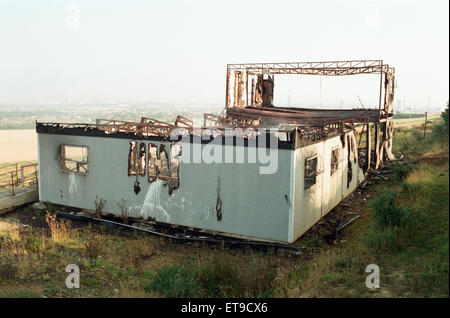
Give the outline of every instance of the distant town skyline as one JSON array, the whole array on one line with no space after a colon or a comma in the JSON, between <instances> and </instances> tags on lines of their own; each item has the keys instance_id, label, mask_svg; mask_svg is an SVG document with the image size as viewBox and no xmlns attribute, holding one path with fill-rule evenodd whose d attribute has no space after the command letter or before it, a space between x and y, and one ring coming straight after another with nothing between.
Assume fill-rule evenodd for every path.
<instances>
[{"instance_id":1,"label":"distant town skyline","mask_svg":"<svg viewBox=\"0 0 450 318\"><path fill-rule=\"evenodd\" d=\"M190 1L120 1L54 0L36 2L21 0L0 0L0 36L2 43L0 54L0 105L71 103L100 103L104 101L133 103L144 102L191 105L224 104L226 64L244 62L270 62L365 59L380 59L396 68L397 82L395 107L403 109L444 108L448 100L449 74L449 28L448 1L318 1L305 3L297 1ZM277 78L275 89L275 104L303 107L320 106L358 107L360 98L365 105L378 105L378 77L360 75L350 78L341 78L298 76Z\"/></svg>"}]
</instances>

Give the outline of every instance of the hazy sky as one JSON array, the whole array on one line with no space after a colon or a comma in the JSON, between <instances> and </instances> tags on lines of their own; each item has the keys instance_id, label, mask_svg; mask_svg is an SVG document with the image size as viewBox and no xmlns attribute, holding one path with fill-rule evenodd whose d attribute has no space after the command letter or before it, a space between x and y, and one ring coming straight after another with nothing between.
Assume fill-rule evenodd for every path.
<instances>
[{"instance_id":1,"label":"hazy sky","mask_svg":"<svg viewBox=\"0 0 450 318\"><path fill-rule=\"evenodd\" d=\"M0 0L0 103L32 103L41 101L83 99L92 101L102 99L152 100L156 102L201 103L224 103L226 64L246 62L279 62L358 59L382 59L396 68L397 84L396 99L406 99L409 105L444 105L448 99L449 75L449 0L411 1L232 1L193 0L189 1L174 1L50 0ZM355 106L359 95L367 105L378 102L378 77L361 75L353 78L339 78L302 76L276 79L275 93L278 104L342 103Z\"/></svg>"}]
</instances>

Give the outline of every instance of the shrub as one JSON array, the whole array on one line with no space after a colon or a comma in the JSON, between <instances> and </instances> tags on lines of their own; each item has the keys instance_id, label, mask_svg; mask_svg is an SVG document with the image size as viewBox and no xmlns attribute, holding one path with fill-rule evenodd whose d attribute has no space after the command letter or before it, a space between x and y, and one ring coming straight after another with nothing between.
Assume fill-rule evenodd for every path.
<instances>
[{"instance_id":1,"label":"shrub","mask_svg":"<svg viewBox=\"0 0 450 318\"><path fill-rule=\"evenodd\" d=\"M365 239L366 244L377 252L398 252L401 248L400 235L405 228L410 222L412 215L411 211L398 205L396 201L398 192L394 191L382 193L376 198L370 202L370 206L374 209L372 215L374 222L369 230L367 237Z\"/></svg>"},{"instance_id":2,"label":"shrub","mask_svg":"<svg viewBox=\"0 0 450 318\"><path fill-rule=\"evenodd\" d=\"M390 165L390 167L394 173L395 180L400 181L401 181L407 177L409 173L413 170L414 167L411 165L407 165L401 164L397 162L395 162Z\"/></svg>"},{"instance_id":3,"label":"shrub","mask_svg":"<svg viewBox=\"0 0 450 318\"><path fill-rule=\"evenodd\" d=\"M395 227L404 228L410 218L411 214L410 210L397 205L396 201L397 195L397 191L392 191L390 192L385 192L379 195L378 197L371 201L370 205L374 210L372 215L374 219L378 226L382 228L391 227Z\"/></svg>"},{"instance_id":4,"label":"shrub","mask_svg":"<svg viewBox=\"0 0 450 318\"><path fill-rule=\"evenodd\" d=\"M440 123L442 124L436 124L432 126L432 134L431 132L432 139L433 141L437 141L438 142L448 138L449 132L448 127L449 126L444 123Z\"/></svg>"}]
</instances>

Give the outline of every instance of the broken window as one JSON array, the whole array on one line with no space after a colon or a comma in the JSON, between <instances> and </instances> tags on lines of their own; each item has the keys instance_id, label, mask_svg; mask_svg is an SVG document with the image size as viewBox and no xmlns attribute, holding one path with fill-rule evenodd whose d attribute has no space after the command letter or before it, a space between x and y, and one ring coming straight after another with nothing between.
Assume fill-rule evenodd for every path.
<instances>
[{"instance_id":1,"label":"broken window","mask_svg":"<svg viewBox=\"0 0 450 318\"><path fill-rule=\"evenodd\" d=\"M149 145L148 153L149 151L148 170L148 178L149 182L154 182L157 178L157 174L158 156L158 150L157 146L151 143Z\"/></svg>"},{"instance_id":2,"label":"broken window","mask_svg":"<svg viewBox=\"0 0 450 318\"><path fill-rule=\"evenodd\" d=\"M128 161L128 174L129 176L133 175L137 175L139 173L139 169L138 150L138 142L132 141L130 141L130 145Z\"/></svg>"},{"instance_id":3,"label":"broken window","mask_svg":"<svg viewBox=\"0 0 450 318\"><path fill-rule=\"evenodd\" d=\"M159 178L162 180L168 181L169 189L169 194L171 194L173 190L179 188L179 157L181 154L181 145L177 144L173 144L170 149L170 158L168 155L165 145L160 145L159 153L156 145L150 143L149 145L148 178L149 182L153 182Z\"/></svg>"},{"instance_id":4,"label":"broken window","mask_svg":"<svg viewBox=\"0 0 450 318\"><path fill-rule=\"evenodd\" d=\"M88 147L84 146L66 145L62 144L59 148L59 153L58 158L61 162L61 170L80 173L88 173Z\"/></svg>"},{"instance_id":5,"label":"broken window","mask_svg":"<svg viewBox=\"0 0 450 318\"><path fill-rule=\"evenodd\" d=\"M340 149L336 148L332 150L331 155L331 175L333 175L339 168L339 150Z\"/></svg>"},{"instance_id":6,"label":"broken window","mask_svg":"<svg viewBox=\"0 0 450 318\"><path fill-rule=\"evenodd\" d=\"M317 170L317 166L318 160L317 156L305 159L304 181L304 188L305 190L316 184Z\"/></svg>"},{"instance_id":7,"label":"broken window","mask_svg":"<svg viewBox=\"0 0 450 318\"><path fill-rule=\"evenodd\" d=\"M351 159L352 155L352 151L351 146L350 135L347 135L347 155L348 153L347 160L347 188L349 188L353 178L352 163Z\"/></svg>"},{"instance_id":8,"label":"broken window","mask_svg":"<svg viewBox=\"0 0 450 318\"><path fill-rule=\"evenodd\" d=\"M357 154L355 149L355 145L353 136L350 137L351 143L351 152L353 155L353 159L355 164L357 161Z\"/></svg>"},{"instance_id":9,"label":"broken window","mask_svg":"<svg viewBox=\"0 0 450 318\"><path fill-rule=\"evenodd\" d=\"M344 134L341 134L340 136L341 144L342 148L344 148L346 144L346 138Z\"/></svg>"},{"instance_id":10,"label":"broken window","mask_svg":"<svg viewBox=\"0 0 450 318\"><path fill-rule=\"evenodd\" d=\"M146 162L146 147L145 143L141 143L139 147L139 173L141 176L145 176Z\"/></svg>"},{"instance_id":11,"label":"broken window","mask_svg":"<svg viewBox=\"0 0 450 318\"><path fill-rule=\"evenodd\" d=\"M169 194L171 194L173 190L178 188L179 186L179 157L181 154L181 145L177 144L173 144L171 147L170 168L169 190Z\"/></svg>"},{"instance_id":12,"label":"broken window","mask_svg":"<svg viewBox=\"0 0 450 318\"><path fill-rule=\"evenodd\" d=\"M169 180L170 175L169 172L169 159L167 151L164 145L160 145L159 159L159 163L157 167L158 169L158 175L161 180Z\"/></svg>"}]
</instances>

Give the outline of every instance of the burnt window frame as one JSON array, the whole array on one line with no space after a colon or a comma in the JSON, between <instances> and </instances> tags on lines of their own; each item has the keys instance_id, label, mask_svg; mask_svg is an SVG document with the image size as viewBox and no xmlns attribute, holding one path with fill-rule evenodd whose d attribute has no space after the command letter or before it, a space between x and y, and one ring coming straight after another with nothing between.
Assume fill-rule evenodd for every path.
<instances>
[{"instance_id":1,"label":"burnt window frame","mask_svg":"<svg viewBox=\"0 0 450 318\"><path fill-rule=\"evenodd\" d=\"M131 140L129 144L128 163L128 176L145 176L147 172L147 162L148 158L147 149L147 145L145 142L141 142L133 140ZM133 144L136 145L134 149L132 147Z\"/></svg>"},{"instance_id":2,"label":"burnt window frame","mask_svg":"<svg viewBox=\"0 0 450 318\"><path fill-rule=\"evenodd\" d=\"M160 143L158 159L157 172L158 178L162 180L167 181L170 179L170 157L165 145ZM163 167L163 156L164 156L166 164L167 164L167 175L166 173L162 174L163 170L166 167Z\"/></svg>"},{"instance_id":3,"label":"burnt window frame","mask_svg":"<svg viewBox=\"0 0 450 318\"><path fill-rule=\"evenodd\" d=\"M181 144L177 143L173 143L175 144L171 144L170 148L169 171L169 194L171 194L172 193L174 189L178 189L180 184L179 171L180 161L180 157L182 153L182 148Z\"/></svg>"},{"instance_id":4,"label":"burnt window frame","mask_svg":"<svg viewBox=\"0 0 450 318\"><path fill-rule=\"evenodd\" d=\"M305 158L304 165L304 190L307 190L313 188L317 183L317 177L320 172L319 167L319 157L317 154L312 156ZM313 161L314 159L316 162L315 167L315 171L308 174L307 173L307 165L309 161ZM313 183L307 184L307 178L310 178L308 177L312 177L314 181Z\"/></svg>"},{"instance_id":5,"label":"burnt window frame","mask_svg":"<svg viewBox=\"0 0 450 318\"><path fill-rule=\"evenodd\" d=\"M147 146L144 142L140 142L138 148L138 163L137 161L138 169L138 175L143 176L147 175L146 174L147 164Z\"/></svg>"},{"instance_id":6,"label":"burnt window frame","mask_svg":"<svg viewBox=\"0 0 450 318\"><path fill-rule=\"evenodd\" d=\"M331 149L330 158L330 176L332 176L336 174L336 172L338 172L340 168L340 147L338 146ZM336 157L332 155L335 153L337 153ZM335 157L335 162L333 162L333 157Z\"/></svg>"},{"instance_id":7,"label":"burnt window frame","mask_svg":"<svg viewBox=\"0 0 450 318\"><path fill-rule=\"evenodd\" d=\"M347 177L346 175L347 181L347 190L350 186L351 182L352 182L354 177L352 163L352 157L354 156L352 146L352 142L353 140L350 134L348 134L347 137Z\"/></svg>"},{"instance_id":8,"label":"burnt window frame","mask_svg":"<svg viewBox=\"0 0 450 318\"><path fill-rule=\"evenodd\" d=\"M139 175L139 151L140 146L138 141L130 141L129 143L128 164L128 176L135 176ZM131 148L134 143L137 146L133 149Z\"/></svg>"},{"instance_id":9,"label":"burnt window frame","mask_svg":"<svg viewBox=\"0 0 450 318\"><path fill-rule=\"evenodd\" d=\"M57 159L61 162L59 166L61 172L73 173L82 174L87 174L89 171L89 148L87 145L63 144L58 145ZM66 151L65 147L69 147L80 148L86 149L86 157L82 161L71 159L66 158ZM67 167L66 164L67 161L74 162L76 163L76 170L73 170ZM85 171L80 171L81 167Z\"/></svg>"},{"instance_id":10,"label":"burnt window frame","mask_svg":"<svg viewBox=\"0 0 450 318\"><path fill-rule=\"evenodd\" d=\"M351 146L351 151L353 155L353 160L355 164L357 163L358 155L358 153L356 149L355 143L356 143L355 139L355 135L353 133L351 136L350 134Z\"/></svg>"},{"instance_id":11,"label":"burnt window frame","mask_svg":"<svg viewBox=\"0 0 450 318\"><path fill-rule=\"evenodd\" d=\"M151 183L157 180L158 179L158 175L159 155L159 150L158 146L152 143L149 143L147 147L148 149L148 155L147 170L148 175L147 175L149 183ZM154 158L152 155L152 148L156 149L156 152ZM150 165L153 164L153 166Z\"/></svg>"}]
</instances>

